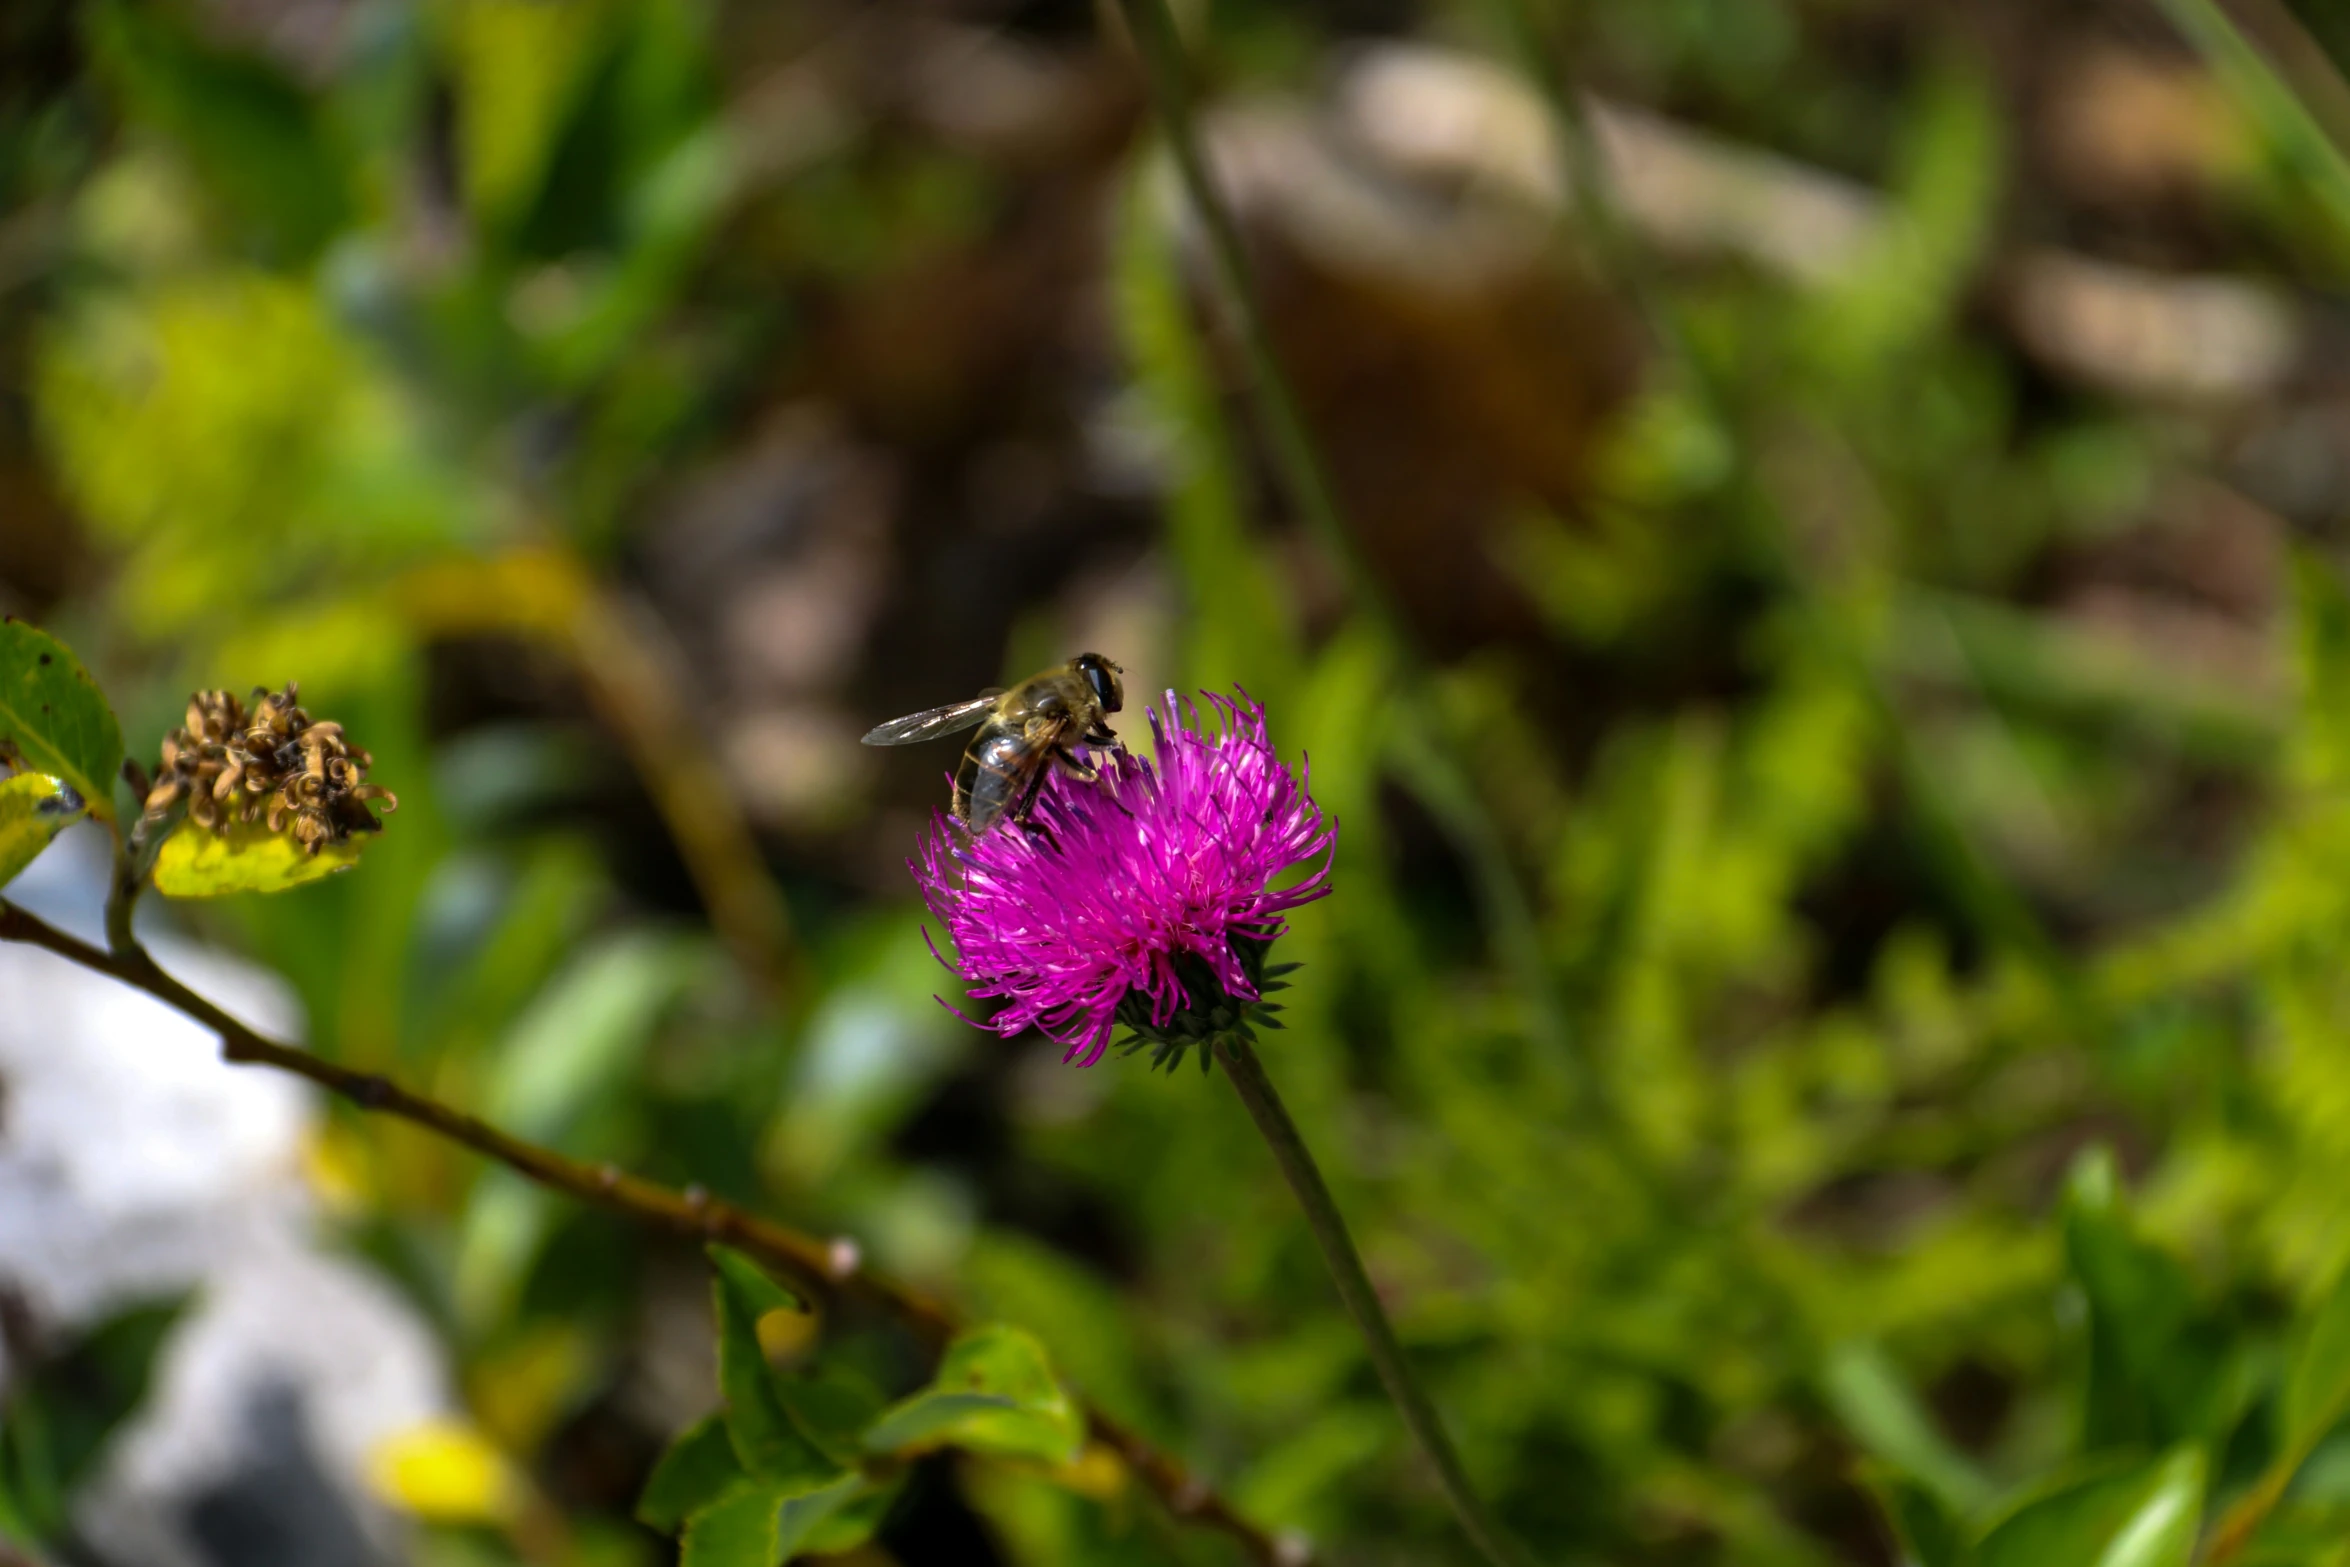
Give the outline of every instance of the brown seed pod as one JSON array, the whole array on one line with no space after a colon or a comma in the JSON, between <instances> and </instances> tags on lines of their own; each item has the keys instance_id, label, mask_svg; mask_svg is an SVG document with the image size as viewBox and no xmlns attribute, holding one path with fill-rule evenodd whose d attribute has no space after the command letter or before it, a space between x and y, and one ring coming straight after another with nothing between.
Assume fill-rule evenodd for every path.
<instances>
[{"instance_id":1,"label":"brown seed pod","mask_svg":"<svg viewBox=\"0 0 2350 1567\"><path fill-rule=\"evenodd\" d=\"M382 826L368 804L376 801L387 814L398 806L391 791L364 781L372 756L348 743L340 723L314 721L298 704L296 686L290 682L278 692L255 688L250 707L226 691L197 692L191 699L183 726L164 738L156 780L145 801L145 816L156 820L184 797L190 822L219 833L232 821L265 822L272 833L289 833L308 853Z\"/></svg>"}]
</instances>

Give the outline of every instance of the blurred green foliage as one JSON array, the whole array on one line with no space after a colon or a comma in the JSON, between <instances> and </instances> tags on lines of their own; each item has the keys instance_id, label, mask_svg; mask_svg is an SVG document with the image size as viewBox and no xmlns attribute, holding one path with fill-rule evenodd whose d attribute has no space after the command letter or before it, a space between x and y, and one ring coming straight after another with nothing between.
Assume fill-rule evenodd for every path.
<instances>
[{"instance_id":1,"label":"blurred green foliage","mask_svg":"<svg viewBox=\"0 0 2350 1567\"><path fill-rule=\"evenodd\" d=\"M1687 0L1579 6L1571 40L1610 86L1872 182L1886 215L1846 277L1809 291L1732 266L1654 269L1673 328L1596 431L1572 497L1524 483L1481 534L1439 541L1505 574L1527 618L1421 663L1282 516L1148 126L1086 145L1085 222L1048 231L1075 259L1041 283L989 249L1071 196L1027 163L924 123L918 83L861 117L798 75L846 22L650 0L470 0L353 6L331 63L290 61L192 7L107 0L58 25L81 71L40 108L0 102L0 182L48 247L5 301L46 474L98 565L56 603L146 756L191 687L288 680L367 743L402 808L350 875L181 916L286 976L320 1052L415 1084L532 1138L842 1234L984 1323L936 1364L889 1322L814 1320L736 1258L689 1329L658 1309L705 1261L341 1106L322 1108L316 1179L334 1225L437 1329L481 1438L534 1480L530 1508L417 1523L419 1562L550 1562L746 1564L802 1548L1043 1564L1223 1562L1231 1544L1167 1519L1075 1423L1072 1388L1186 1460L1249 1516L1359 1563L1463 1559L1264 1153L1215 1080L1058 1071L947 1016L908 882L881 893L843 865L908 852L912 810L853 803L838 834L772 833L758 847L797 920L797 987L778 1000L731 966L670 867L656 768L582 685L566 571L627 595L693 542L652 526L678 474L756 440L771 402L825 403L894 464L910 510L986 488L951 462L960 375L993 417L1025 399L971 340L1043 334L1003 299L1092 268L1117 411L1156 455L1145 523L1073 481L1083 525L1018 551L973 519L910 536L892 567L910 604L947 576L1050 658L1083 620L1044 558L1158 573L1160 646L1106 649L1188 685L1246 685L1343 829L1336 896L1301 913L1281 952L1305 963L1270 1065L1326 1166L1380 1288L1482 1486L1544 1560L2032 1567L2343 1563L2350 1524L2350 593L2337 532L2278 524L2236 631L2274 681L2109 630L2066 592L2158 575L2168 505L2205 493L2216 436L2188 412L2061 388L1983 326L1978 293L2030 173L2002 59L1979 39L1904 33L1875 6ZM2260 263L2322 288L2339 269L2340 155L2209 4L2176 0L2269 157L2209 220ZM1194 6L1210 79L1305 92L1353 7ZM36 1379L0 1433L6 1532L55 1539L72 1462L40 1454L58 1400ZM913 611L862 639L855 703L958 694ZM699 1330L717 1349L698 1408L629 1402L645 1367ZM1034 31L1122 82L1130 62L1081 22ZM89 751L27 761L107 800L114 753ZM1480 10L1377 6L1484 49ZM594 1485L565 1456L602 1431L631 1457ZM726 682L689 664L668 694L700 723ZM2210 544L2173 599L2235 568ZM1343 406L1318 411L1344 475Z\"/></svg>"}]
</instances>

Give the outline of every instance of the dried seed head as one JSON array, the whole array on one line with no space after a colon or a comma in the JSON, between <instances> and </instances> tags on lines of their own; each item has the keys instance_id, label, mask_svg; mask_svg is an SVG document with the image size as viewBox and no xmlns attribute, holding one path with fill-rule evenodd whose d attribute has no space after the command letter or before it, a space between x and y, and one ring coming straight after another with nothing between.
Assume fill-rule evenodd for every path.
<instances>
[{"instance_id":1,"label":"dried seed head","mask_svg":"<svg viewBox=\"0 0 2350 1567\"><path fill-rule=\"evenodd\" d=\"M164 739L157 779L146 798L145 813L152 821L184 797L190 822L219 833L232 822L266 822L269 832L288 833L309 852L382 827L368 802L388 813L398 806L391 791L364 781L372 756L347 742L340 723L314 721L297 703L297 687L290 682L277 693L256 687L250 708L226 691L198 692L191 698L184 725Z\"/></svg>"}]
</instances>

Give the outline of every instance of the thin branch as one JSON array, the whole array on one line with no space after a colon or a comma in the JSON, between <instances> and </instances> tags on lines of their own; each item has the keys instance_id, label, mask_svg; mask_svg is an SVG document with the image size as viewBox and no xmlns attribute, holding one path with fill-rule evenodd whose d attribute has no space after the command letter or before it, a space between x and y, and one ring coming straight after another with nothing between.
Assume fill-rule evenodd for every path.
<instances>
[{"instance_id":1,"label":"thin branch","mask_svg":"<svg viewBox=\"0 0 2350 1567\"><path fill-rule=\"evenodd\" d=\"M934 1348L943 1346L963 1325L945 1305L864 1265L853 1241L824 1239L768 1221L691 1186L679 1191L627 1173L612 1164L590 1165L510 1135L484 1121L403 1088L384 1076L348 1068L263 1036L168 974L135 939L120 951L107 951L64 932L0 898L0 940L33 945L149 994L217 1034L228 1062L268 1066L300 1076L366 1110L408 1121L557 1192L691 1239L730 1245L788 1274L819 1298L852 1297L894 1316ZM1115 1450L1176 1518L1228 1534L1260 1567L1302 1567L1312 1559L1295 1541L1280 1540L1249 1522L1181 1464L1096 1408L1085 1408L1091 1436Z\"/></svg>"},{"instance_id":2,"label":"thin branch","mask_svg":"<svg viewBox=\"0 0 2350 1567\"><path fill-rule=\"evenodd\" d=\"M134 840L127 839L117 825L112 834L113 853L104 919L109 949L118 956L137 950L134 926L135 906L145 883L138 866L138 850Z\"/></svg>"}]
</instances>

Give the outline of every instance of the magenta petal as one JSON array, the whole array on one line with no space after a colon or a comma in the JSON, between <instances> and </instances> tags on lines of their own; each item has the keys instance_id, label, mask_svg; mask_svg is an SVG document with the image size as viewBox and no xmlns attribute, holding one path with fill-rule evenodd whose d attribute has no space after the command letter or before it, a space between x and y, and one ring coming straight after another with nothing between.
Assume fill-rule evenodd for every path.
<instances>
[{"instance_id":1,"label":"magenta petal","mask_svg":"<svg viewBox=\"0 0 2350 1567\"><path fill-rule=\"evenodd\" d=\"M1251 698L1205 694L1209 721L1170 691L1147 716L1155 740L1156 764L1128 754L1105 763L1098 783L1082 785L1056 772L1043 788L1029 832L1009 823L974 838L945 816L935 818L911 869L932 915L945 927L971 995L1004 1002L988 1026L1007 1037L1033 1025L1068 1048L1063 1059L1082 1066L1099 1061L1114 1028L1117 1009L1130 993L1145 999L1153 1023L1170 1022L1186 1001L1175 959L1186 952L1203 962L1231 996L1255 998L1232 944L1236 935L1271 940L1287 929L1280 915L1327 895L1336 831L1313 802L1302 777L1278 760L1261 709ZM1304 879L1276 893L1268 885L1287 869L1318 860Z\"/></svg>"}]
</instances>

